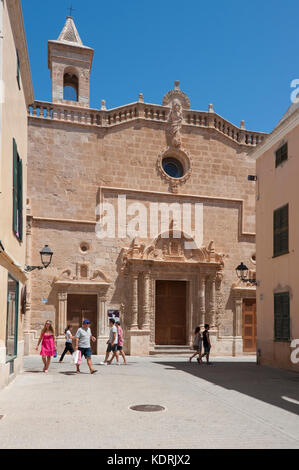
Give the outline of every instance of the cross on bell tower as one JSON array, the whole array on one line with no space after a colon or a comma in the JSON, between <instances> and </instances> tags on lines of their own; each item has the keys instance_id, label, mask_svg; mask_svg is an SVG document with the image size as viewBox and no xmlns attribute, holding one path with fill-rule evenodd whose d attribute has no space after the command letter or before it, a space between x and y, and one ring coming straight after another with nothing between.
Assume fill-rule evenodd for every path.
<instances>
[{"instance_id":1,"label":"cross on bell tower","mask_svg":"<svg viewBox=\"0 0 299 470\"><path fill-rule=\"evenodd\" d=\"M68 16L64 27L57 40L48 41L48 65L51 72L52 84L52 103L64 103L82 107L89 107L90 87L90 74L93 58L94 50L88 47L83 44L73 19L71 16ZM71 15L74 10L72 6L69 8Z\"/></svg>"},{"instance_id":2,"label":"cross on bell tower","mask_svg":"<svg viewBox=\"0 0 299 470\"><path fill-rule=\"evenodd\" d=\"M69 17L73 18L72 17L72 12L76 10L74 8L73 10L72 4L68 9L70 12Z\"/></svg>"}]
</instances>

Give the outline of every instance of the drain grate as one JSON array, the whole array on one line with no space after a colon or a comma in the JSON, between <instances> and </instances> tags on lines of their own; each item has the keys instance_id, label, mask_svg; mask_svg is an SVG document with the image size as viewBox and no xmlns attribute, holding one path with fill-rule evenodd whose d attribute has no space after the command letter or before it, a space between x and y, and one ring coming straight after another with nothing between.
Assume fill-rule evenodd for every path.
<instances>
[{"instance_id":1,"label":"drain grate","mask_svg":"<svg viewBox=\"0 0 299 470\"><path fill-rule=\"evenodd\" d=\"M130 409L134 411L145 412L153 412L164 411L165 409L165 407L158 405L152 405L147 404L143 405L134 405L130 406Z\"/></svg>"}]
</instances>

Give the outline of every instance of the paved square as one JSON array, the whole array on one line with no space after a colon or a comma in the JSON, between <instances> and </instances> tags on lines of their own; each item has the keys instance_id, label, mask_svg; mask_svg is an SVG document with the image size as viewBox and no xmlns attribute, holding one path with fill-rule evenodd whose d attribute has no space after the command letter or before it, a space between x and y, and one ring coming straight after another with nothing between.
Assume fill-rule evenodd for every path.
<instances>
[{"instance_id":1,"label":"paved square","mask_svg":"<svg viewBox=\"0 0 299 470\"><path fill-rule=\"evenodd\" d=\"M89 375L86 362L81 366L82 374L76 375L69 355L63 364L58 364L55 358L48 374L41 373L42 363L39 356L25 357L25 372L0 393L0 414L5 416L0 421L0 448L111 448L115 449L154 448L299 448L299 374L255 365L254 358L214 358L211 366L188 363L186 357L128 357L128 365L100 366L101 356L92 356L98 373L94 375ZM145 413L129 410L130 405L151 404L164 406L166 410L162 412Z\"/></svg>"}]
</instances>

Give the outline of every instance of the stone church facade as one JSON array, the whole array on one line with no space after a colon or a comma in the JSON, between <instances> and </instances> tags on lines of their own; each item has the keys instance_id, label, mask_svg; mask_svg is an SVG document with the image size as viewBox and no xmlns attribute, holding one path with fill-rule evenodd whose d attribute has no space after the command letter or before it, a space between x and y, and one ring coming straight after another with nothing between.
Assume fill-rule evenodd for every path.
<instances>
[{"instance_id":1,"label":"stone church facade","mask_svg":"<svg viewBox=\"0 0 299 470\"><path fill-rule=\"evenodd\" d=\"M70 322L76 327L86 317L92 321L92 330L97 339L93 352L104 353L108 336L108 310L119 310L125 333L126 352L135 355L146 355L160 350L192 345L194 326L210 323L214 354L228 355L254 351L255 345L254 317L255 313L255 287L237 281L235 268L242 260L255 274L255 184L248 180L248 175L255 174L255 161L250 155L252 149L264 138L264 134L246 130L243 122L237 127L216 114L211 104L208 111L192 111L189 98L180 88L179 81L164 97L161 105L147 103L140 93L137 102L111 109L102 101L100 110L89 107L89 80L94 50L83 45L72 18L68 17L65 25L57 41L48 41L48 55L52 81L52 102L36 101L29 111L28 185L27 216L27 265L38 264L39 251L47 243L54 252L52 264L48 269L32 272L28 283L25 331L25 354L33 353L37 338L45 321L50 318L55 325L59 350L64 346L64 329ZM73 93L71 101L67 92Z\"/></svg>"}]
</instances>

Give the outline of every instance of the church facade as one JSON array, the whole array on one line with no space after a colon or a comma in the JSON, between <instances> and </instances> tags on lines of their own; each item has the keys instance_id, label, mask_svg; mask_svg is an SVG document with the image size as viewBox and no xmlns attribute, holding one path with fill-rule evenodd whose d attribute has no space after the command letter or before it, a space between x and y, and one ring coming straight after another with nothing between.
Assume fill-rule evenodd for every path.
<instances>
[{"instance_id":1,"label":"church facade","mask_svg":"<svg viewBox=\"0 0 299 470\"><path fill-rule=\"evenodd\" d=\"M25 353L32 355L42 326L47 319L54 321L59 349L64 346L64 330L67 324L77 327L85 317L92 321L92 332L97 338L93 353L104 353L108 336L108 312L119 311L125 334L126 352L133 355L144 355L179 348L183 350L192 344L194 328L209 322L214 355L238 355L255 351L255 286L238 281L235 270L242 260L249 268L253 277L255 273L255 184L247 178L255 173L255 161L250 155L254 147L263 140L264 134L246 130L243 120L238 128L214 112L212 104L207 111L192 110L189 97L181 90L179 82L162 98L162 104L149 104L140 93L136 102L109 110L103 100L99 109L91 109L89 103L89 82L94 50L83 45L72 18L68 17L58 40L48 42L48 57L52 80L52 102L35 101L29 110L28 187L27 212L27 265L37 264L40 248L48 244L54 253L50 268L31 273L28 281L25 338Z\"/></svg>"}]
</instances>

